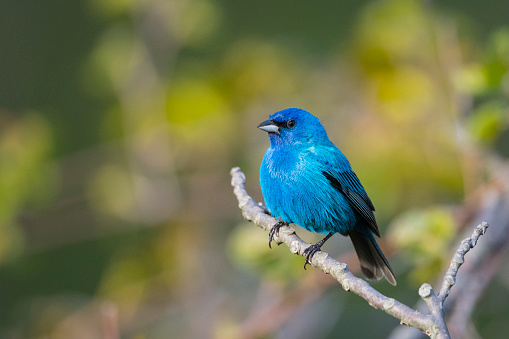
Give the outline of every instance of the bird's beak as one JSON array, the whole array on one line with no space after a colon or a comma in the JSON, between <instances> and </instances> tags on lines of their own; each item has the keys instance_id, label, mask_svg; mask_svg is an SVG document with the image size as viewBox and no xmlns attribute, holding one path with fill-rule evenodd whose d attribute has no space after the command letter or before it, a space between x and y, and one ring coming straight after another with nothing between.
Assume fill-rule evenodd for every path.
<instances>
[{"instance_id":1,"label":"bird's beak","mask_svg":"<svg viewBox=\"0 0 509 339\"><path fill-rule=\"evenodd\" d=\"M257 127L266 132L271 133L279 133L279 128L278 126L274 124L274 122L270 120L266 120L258 125Z\"/></svg>"}]
</instances>

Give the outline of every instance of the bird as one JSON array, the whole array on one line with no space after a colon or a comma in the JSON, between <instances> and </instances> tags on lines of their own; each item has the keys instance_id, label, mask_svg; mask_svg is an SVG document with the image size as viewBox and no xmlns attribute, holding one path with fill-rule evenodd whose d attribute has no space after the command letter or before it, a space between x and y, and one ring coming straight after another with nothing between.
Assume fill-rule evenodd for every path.
<instances>
[{"instance_id":1,"label":"bird","mask_svg":"<svg viewBox=\"0 0 509 339\"><path fill-rule=\"evenodd\" d=\"M370 280L380 280L383 276L392 285L396 286L396 279L388 261L377 244L374 235L381 237L374 214L375 208L345 155L330 140L325 129L317 117L300 108L288 108L268 116L268 120L262 122L256 127L268 133L270 144L263 158L260 170L260 184L265 205L272 216L279 221L271 227L269 234L269 248L274 236L279 234L280 227L294 223L312 232L325 234L324 238L318 242L307 247L304 252L305 257L304 270L315 254L321 250L322 245L336 233L350 237L358 257L363 274Z\"/></svg>"}]
</instances>

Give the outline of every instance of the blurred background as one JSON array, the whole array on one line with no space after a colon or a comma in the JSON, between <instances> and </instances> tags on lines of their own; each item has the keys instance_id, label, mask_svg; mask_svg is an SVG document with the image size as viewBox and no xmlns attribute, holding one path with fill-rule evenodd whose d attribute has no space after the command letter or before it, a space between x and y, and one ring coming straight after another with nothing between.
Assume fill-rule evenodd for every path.
<instances>
[{"instance_id":1,"label":"blurred background","mask_svg":"<svg viewBox=\"0 0 509 339\"><path fill-rule=\"evenodd\" d=\"M302 270L303 258L291 254L285 247L267 248L268 234L243 220L230 185L229 169L239 165L247 176L247 189L256 201L263 201L258 181L259 166L270 140L255 126L273 113L288 107L302 107L320 118L330 138L347 156L374 203L382 235L381 245L388 256L399 283L395 288L383 281L372 283L380 291L413 307L418 301L417 288L426 281L436 288L454 250L480 220L488 220L491 228L468 257L446 306L451 330L458 338L502 338L509 330L509 266L506 261L509 221L509 2L491 0L438 2L409 0L351 1L109 0L3 0L0 9L0 338L419 338L418 330L401 327L398 320L371 308L365 301L344 291L330 277L314 269ZM358 263L349 240L337 235L323 249L346 263L357 275ZM297 233L311 243L320 238L297 227Z\"/></svg>"}]
</instances>

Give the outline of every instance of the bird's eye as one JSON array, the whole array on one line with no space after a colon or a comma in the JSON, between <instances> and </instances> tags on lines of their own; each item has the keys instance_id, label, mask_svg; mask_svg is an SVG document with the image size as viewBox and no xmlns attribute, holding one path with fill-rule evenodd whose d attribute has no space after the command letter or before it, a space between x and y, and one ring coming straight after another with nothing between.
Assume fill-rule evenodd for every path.
<instances>
[{"instance_id":1,"label":"bird's eye","mask_svg":"<svg viewBox=\"0 0 509 339\"><path fill-rule=\"evenodd\" d=\"M287 127L289 128L293 128L296 124L297 123L293 120L291 119L287 121Z\"/></svg>"}]
</instances>

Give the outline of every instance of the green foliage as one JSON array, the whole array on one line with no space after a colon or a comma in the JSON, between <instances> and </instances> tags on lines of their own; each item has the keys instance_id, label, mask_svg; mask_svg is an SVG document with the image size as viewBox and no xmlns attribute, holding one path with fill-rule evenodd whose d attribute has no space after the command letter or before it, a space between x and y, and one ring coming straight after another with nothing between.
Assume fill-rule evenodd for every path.
<instances>
[{"instance_id":1,"label":"green foliage","mask_svg":"<svg viewBox=\"0 0 509 339\"><path fill-rule=\"evenodd\" d=\"M191 124L196 123L201 119L207 119L211 114L214 118L229 111L228 102L218 88L211 83L201 79L193 80L187 79L182 81L177 81L171 85L167 98L166 107L167 118L170 123L179 124L187 123Z\"/></svg>"},{"instance_id":2,"label":"green foliage","mask_svg":"<svg viewBox=\"0 0 509 339\"><path fill-rule=\"evenodd\" d=\"M470 132L474 139L480 143L504 154L507 147L503 141L499 142L503 134L509 132L509 102L508 98L509 90L509 29L505 27L493 33L487 43L482 60L464 70L465 85L462 89L466 92L474 96L476 103L473 109L473 112L469 118L468 125Z\"/></svg>"},{"instance_id":3,"label":"green foliage","mask_svg":"<svg viewBox=\"0 0 509 339\"><path fill-rule=\"evenodd\" d=\"M398 251L411 268L410 276L412 283L418 286L424 281L429 281L441 271L444 264L450 261L450 243L455 234L455 223L451 212L441 207L436 207L425 210L416 210L405 212L393 221L390 228L390 232L386 235L394 244L398 249Z\"/></svg>"},{"instance_id":4,"label":"green foliage","mask_svg":"<svg viewBox=\"0 0 509 339\"><path fill-rule=\"evenodd\" d=\"M319 6L309 2L246 3L222 0L93 0L86 2L35 2L28 7L22 2L9 1L0 12L1 35L12 43L0 53L0 258L0 275L6 297L1 300L0 338L38 337L73 338L78 333L91 337L101 337L101 304L112 302L117 306L122 337L207 337L223 324L234 337L244 320L259 310L267 299L266 285L277 286L281 292L298 284L308 272L302 269L303 259L282 248L268 249L266 233L239 221L240 215L229 186L228 169L239 164L247 175L248 191L261 202L257 170L269 141L255 126L275 111L292 106L306 108L321 119L331 138L347 155L373 201L383 238L394 245L396 255L410 271L410 285L433 280L447 260L456 237L454 219L445 205L463 204L464 197L484 181L486 170L467 156L472 152L508 155L509 28L500 26L487 33L477 29L493 25L476 13L468 15L469 2L443 9L444 4L399 0L324 3ZM506 320L493 316L481 335L496 338L496 325ZM487 2L482 11L498 14L503 3ZM345 317L335 315L343 337L355 337L344 326ZM296 322L316 312L313 304L303 314L295 314ZM344 309L358 308L353 299L345 301ZM319 318L308 327L326 328ZM397 298L406 284L398 279ZM496 298L508 291L499 285ZM461 29L461 22L469 22L468 30ZM354 329L365 324L347 324Z\"/></svg>"},{"instance_id":5,"label":"green foliage","mask_svg":"<svg viewBox=\"0 0 509 339\"><path fill-rule=\"evenodd\" d=\"M271 250L268 245L268 236L266 232L261 232L250 223L241 223L231 234L229 240L229 246L230 258L241 268L257 276L262 276L272 281L287 284L293 282L297 279L301 278L306 272L302 269L303 261L301 257L293 255L284 249L280 249L274 242Z\"/></svg>"},{"instance_id":6,"label":"green foliage","mask_svg":"<svg viewBox=\"0 0 509 339\"><path fill-rule=\"evenodd\" d=\"M472 136L478 140L485 143L492 143L501 133L505 129L509 128L509 108L506 104L499 102L491 101L478 107L477 107L473 115L469 121L469 126Z\"/></svg>"},{"instance_id":7,"label":"green foliage","mask_svg":"<svg viewBox=\"0 0 509 339\"><path fill-rule=\"evenodd\" d=\"M51 131L49 125L39 114L31 113L22 118L15 119L6 115L0 117L3 121L0 132L0 263L15 254L21 253L24 241L17 219L20 212L28 206L36 206L44 202L51 197L54 192L55 178L54 168L48 163L52 145Z\"/></svg>"}]
</instances>

